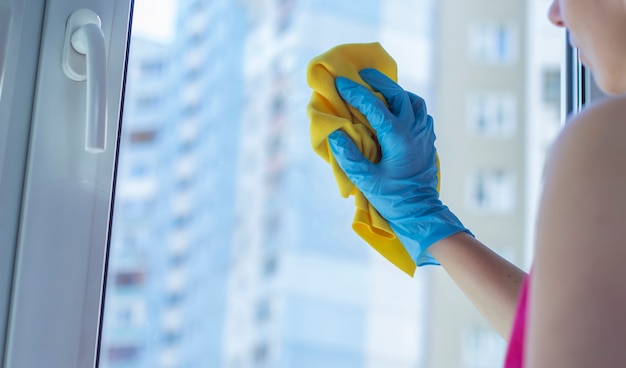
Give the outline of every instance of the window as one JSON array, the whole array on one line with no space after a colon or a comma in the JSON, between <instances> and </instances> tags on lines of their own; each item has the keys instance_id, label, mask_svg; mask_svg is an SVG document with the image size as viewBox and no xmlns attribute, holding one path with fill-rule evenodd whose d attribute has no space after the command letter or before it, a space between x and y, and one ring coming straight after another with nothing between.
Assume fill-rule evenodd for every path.
<instances>
[{"instance_id":1,"label":"window","mask_svg":"<svg viewBox=\"0 0 626 368\"><path fill-rule=\"evenodd\" d=\"M182 192L186 191L192 187L194 182L194 178L190 177L183 177L178 180L176 188L178 191Z\"/></svg>"},{"instance_id":2,"label":"window","mask_svg":"<svg viewBox=\"0 0 626 368\"><path fill-rule=\"evenodd\" d=\"M255 347L253 354L253 360L257 367L261 367L264 366L264 362L265 364L268 359L269 355L269 349L267 345L263 343L261 343Z\"/></svg>"},{"instance_id":3,"label":"window","mask_svg":"<svg viewBox=\"0 0 626 368\"><path fill-rule=\"evenodd\" d=\"M263 270L262 274L265 278L269 278L273 276L277 271L279 261L277 255L273 255L266 258L264 263L263 264Z\"/></svg>"},{"instance_id":4,"label":"window","mask_svg":"<svg viewBox=\"0 0 626 368\"><path fill-rule=\"evenodd\" d=\"M136 287L141 285L144 281L144 272L139 270L134 271L118 271L115 275L115 283L117 287Z\"/></svg>"},{"instance_id":5,"label":"window","mask_svg":"<svg viewBox=\"0 0 626 368\"><path fill-rule=\"evenodd\" d=\"M124 216L137 219L144 217L151 212L154 208L154 201L147 199L143 200L140 199L130 200L122 204L122 208L119 209L122 211Z\"/></svg>"},{"instance_id":6,"label":"window","mask_svg":"<svg viewBox=\"0 0 626 368\"><path fill-rule=\"evenodd\" d=\"M471 133L481 136L500 138L509 138L515 136L517 125L517 110L516 98L513 93L501 92L483 92L481 93L473 93L468 95L467 105L469 129Z\"/></svg>"},{"instance_id":7,"label":"window","mask_svg":"<svg viewBox=\"0 0 626 368\"><path fill-rule=\"evenodd\" d=\"M519 38L516 24L510 24L495 22L478 22L471 25L469 34L470 58L473 62L488 64L511 64L517 61L518 57Z\"/></svg>"},{"instance_id":8,"label":"window","mask_svg":"<svg viewBox=\"0 0 626 368\"><path fill-rule=\"evenodd\" d=\"M195 137L190 138L190 139L183 141L179 147L179 152L182 154L187 154L191 152L195 149L196 143Z\"/></svg>"},{"instance_id":9,"label":"window","mask_svg":"<svg viewBox=\"0 0 626 368\"><path fill-rule=\"evenodd\" d=\"M495 167L512 174L518 194L529 190L529 172L542 167L544 151L554 134L544 126L559 127L556 92L556 72L563 61L564 32L547 25L545 0L509 1L488 0L467 6L446 6L438 0L365 0L356 7L345 1L269 1L135 0L119 166L114 167L116 137L109 136L110 149L97 155L85 151L75 83L59 77L57 54L38 51L58 48L69 14L60 9L99 8L106 39L111 124L119 116L128 31L129 0L59 0L44 2L4 0L0 8L0 122L0 146L7 152L0 160L0 196L16 204L0 201L0 213L10 220L0 233L0 291L0 326L12 325L17 333L0 333L0 360L13 367L64 367L69 360L93 362L97 328L88 324L101 316L95 302L104 254L110 255L99 367L199 366L249 368L255 356L255 346L266 342L271 360L281 367L454 367L467 360L469 366L492 364L492 337L468 337L467 349L446 344L466 337L466 324L442 325L450 314L461 318L469 314L462 303L444 303L457 297L455 288L438 281L428 302L442 307L439 314L420 313L413 319L405 318L424 306L423 292L379 258L350 232L351 201L338 198L328 169L312 155L307 138L307 122L303 112L309 92L303 79L305 63L313 56L338 43L379 39L397 60L403 87L425 96L439 128L450 130L439 135L440 153L454 159L443 162L450 207L461 212L471 194L486 203L484 190L467 189L465 174L474 168ZM265 281L261 273L267 250L262 249L264 207L267 131L271 109L268 99L275 62L286 63L282 136L285 162L280 187L281 206L269 206L281 217L280 236L274 239L281 270ZM477 91L508 91L516 96L517 132L506 143L523 162L486 162L466 142L482 144L489 150L503 144L497 139L474 139L466 96ZM201 84L200 109L192 115L198 126L197 160L179 159L182 91L189 82ZM274 340L260 338L252 317L259 288L281 285L272 294L285 301L265 327L279 326ZM172 229L171 197L189 189L190 182L177 186L182 177L193 179L193 221L183 229ZM158 95L159 134L135 137L145 149L124 149L133 132L144 131L151 111L138 109L138 97ZM412 347L406 356L375 343L380 326L418 338L402 339ZM153 187L131 175L134 161L154 162L159 181ZM141 288L117 287L115 272L145 270ZM166 288L169 271L185 267L190 281L177 291ZM119 306L137 300L146 305L145 330L137 331L133 309ZM154 206L128 217L123 203L154 197ZM523 227L529 223L522 196L515 195L519 216L503 219ZM298 315L312 318L288 318L294 311L294 294L315 307ZM380 306L392 309L401 326L371 316ZM179 329L180 349L162 345L168 331ZM13 271L14 248L20 210L20 266ZM336 334L314 334L321 318L340 331ZM237 324L232 330L221 322L235 304ZM533 142L541 134L541 147L529 153L519 141ZM237 238L245 244L235 265L230 263ZM109 206L115 171L118 175L114 215ZM460 217L483 222L485 212L467 211ZM172 309L182 314L175 328L168 327ZM528 16L545 24L528 31ZM194 50L188 50L192 37L205 37ZM232 289L227 286L243 277L247 286ZM518 254L520 245L511 239L502 240ZM180 262L174 248L188 253L188 261ZM110 252L89 244L103 244L111 237ZM31 182L47 183L45 190L21 184ZM466 23L488 25L471 33ZM55 334L41 334L42 325L54 327ZM395 297L387 297L390 286L399 287ZM282 19L275 16L280 5L286 10ZM432 282L418 273L415 282ZM298 335L298 326L314 332ZM78 289L69 280L87 284ZM38 63L58 67L37 69ZM32 346L46 346L32 354ZM11 280L21 280L11 291ZM456 134L461 141L448 144ZM242 348L241 341L253 341Z\"/></svg>"},{"instance_id":10,"label":"window","mask_svg":"<svg viewBox=\"0 0 626 368\"><path fill-rule=\"evenodd\" d=\"M133 162L128 173L129 173L129 178L140 179L144 179L152 175L154 171L154 163L148 160L138 160Z\"/></svg>"},{"instance_id":11,"label":"window","mask_svg":"<svg viewBox=\"0 0 626 368\"><path fill-rule=\"evenodd\" d=\"M107 352L107 358L109 362L115 363L119 363L133 361L137 356L139 352L139 346L129 345L127 346L118 346L110 347Z\"/></svg>"},{"instance_id":12,"label":"window","mask_svg":"<svg viewBox=\"0 0 626 368\"><path fill-rule=\"evenodd\" d=\"M161 77L165 70L165 61L161 60L145 60L141 65L141 73L142 77L149 78Z\"/></svg>"},{"instance_id":13,"label":"window","mask_svg":"<svg viewBox=\"0 0 626 368\"><path fill-rule=\"evenodd\" d=\"M559 68L552 68L544 69L542 73L542 100L557 116L560 112L561 96L561 72Z\"/></svg>"},{"instance_id":14,"label":"window","mask_svg":"<svg viewBox=\"0 0 626 368\"><path fill-rule=\"evenodd\" d=\"M157 108L160 104L162 100L160 96L145 96L141 97L136 100L137 108L143 110L149 110Z\"/></svg>"},{"instance_id":15,"label":"window","mask_svg":"<svg viewBox=\"0 0 626 368\"><path fill-rule=\"evenodd\" d=\"M486 327L474 327L467 330L463 336L462 343L462 355L461 368L501 368L504 361L504 357L506 349L506 345L503 339L494 331Z\"/></svg>"},{"instance_id":16,"label":"window","mask_svg":"<svg viewBox=\"0 0 626 368\"><path fill-rule=\"evenodd\" d=\"M430 315L422 297L431 288L428 270L418 270L415 279L407 278L363 242L350 228L354 213L353 200L339 197L330 167L312 152L306 108L311 91L306 84L306 63L335 44L378 40L396 61L401 86L424 97L436 123L446 193L452 193L446 203L464 220L475 223L492 219L491 214L514 229L524 228L526 203L518 195L526 189L517 179L526 177L526 137L527 96L542 97L541 83L528 83L550 68L559 70L560 60L532 64L528 45L538 42L525 33L528 3L491 0L466 7L441 6L436 0L367 0L355 8L337 1L305 2L276 0L244 1L203 1L201 11L197 0L176 0L177 8L168 21L175 31L170 42L150 43L131 42L129 73L150 60L167 66L164 77L144 80L130 76L126 100L161 95L158 134L135 137L136 141L150 142L150 149L121 150L120 168L133 162L152 162L153 208L144 216L149 236L142 253L121 252L131 246L122 240L133 229L116 223L111 265L123 261L150 266L139 294L151 309L147 318L154 341L173 341L170 347L145 342L143 336L137 337L139 363L150 366L151 357L167 356L171 366L193 365L193 360L210 348L217 367L367 367L455 367L468 356L479 364L493 357L488 340L473 338L470 351L461 346L442 353L432 347L464 339L473 319L454 326L446 325L448 315L470 316L465 306L445 302L457 298L458 289L443 287L427 297L430 304L442 306L440 316ZM130 109L124 123L126 133L150 131L146 123L155 120L148 110ZM519 236L501 239L515 255L521 254ZM138 186L131 196L117 197L119 207L145 192ZM122 289L112 289L106 294L109 301L125 296ZM118 344L119 337L105 334L107 344ZM172 309L176 311L178 324L170 326ZM101 368L114 368L103 355ZM118 192L128 191L120 176ZM398 336L399 344L387 336ZM445 326L445 333L433 329Z\"/></svg>"},{"instance_id":17,"label":"window","mask_svg":"<svg viewBox=\"0 0 626 368\"><path fill-rule=\"evenodd\" d=\"M263 298L257 303L256 314L255 318L257 322L257 323L262 324L268 320L270 318L271 314L271 303L269 299L270 298Z\"/></svg>"},{"instance_id":18,"label":"window","mask_svg":"<svg viewBox=\"0 0 626 368\"><path fill-rule=\"evenodd\" d=\"M154 141L158 133L154 130L145 130L143 131L137 131L130 133L130 142L133 144L141 144L150 143Z\"/></svg>"},{"instance_id":19,"label":"window","mask_svg":"<svg viewBox=\"0 0 626 368\"><path fill-rule=\"evenodd\" d=\"M202 105L197 101L189 103L183 107L183 116L187 117L191 117L195 115L202 109Z\"/></svg>"},{"instance_id":20,"label":"window","mask_svg":"<svg viewBox=\"0 0 626 368\"><path fill-rule=\"evenodd\" d=\"M515 210L516 204L515 180L514 175L502 169L495 169L491 170L478 170L470 174L469 181L469 204L471 210L488 213L501 214L508 214Z\"/></svg>"},{"instance_id":21,"label":"window","mask_svg":"<svg viewBox=\"0 0 626 368\"><path fill-rule=\"evenodd\" d=\"M176 345L181 339L181 333L178 331L171 330L167 330L164 335L164 343L167 345Z\"/></svg>"},{"instance_id":22,"label":"window","mask_svg":"<svg viewBox=\"0 0 626 368\"><path fill-rule=\"evenodd\" d=\"M140 299L132 299L130 300L125 300L119 303L115 304L115 308L111 311L116 317L113 321L115 326L123 329L128 327L135 328L141 328L147 320L146 317L146 304Z\"/></svg>"},{"instance_id":23,"label":"window","mask_svg":"<svg viewBox=\"0 0 626 368\"><path fill-rule=\"evenodd\" d=\"M181 214L177 216L176 216L173 221L173 226L176 228L182 228L188 225L192 218L193 217L188 214Z\"/></svg>"},{"instance_id":24,"label":"window","mask_svg":"<svg viewBox=\"0 0 626 368\"><path fill-rule=\"evenodd\" d=\"M165 294L166 299L165 297L166 303L170 306L177 306L181 304L184 300L185 299L185 295L183 291L181 290L177 290L169 293Z\"/></svg>"}]
</instances>

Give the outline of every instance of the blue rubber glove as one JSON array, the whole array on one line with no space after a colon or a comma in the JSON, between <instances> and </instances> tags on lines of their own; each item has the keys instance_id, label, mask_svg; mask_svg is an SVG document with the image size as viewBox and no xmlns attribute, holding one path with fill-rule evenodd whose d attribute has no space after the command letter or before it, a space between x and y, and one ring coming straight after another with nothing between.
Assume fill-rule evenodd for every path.
<instances>
[{"instance_id":1,"label":"blue rubber glove","mask_svg":"<svg viewBox=\"0 0 626 368\"><path fill-rule=\"evenodd\" d=\"M387 101L389 108L367 88L344 77L338 77L335 82L338 92L345 101L363 113L375 131L381 148L381 161L373 163L363 156L352 140L344 133L338 130L329 135L328 142L337 162L349 178L389 224L417 265L440 264L428 253L427 248L435 242L459 232L469 232L455 215L439 200L436 159L435 138L432 118L427 113L424 100L418 96L404 90L393 81L375 69L363 69L359 74L374 90L381 93Z\"/></svg>"}]
</instances>

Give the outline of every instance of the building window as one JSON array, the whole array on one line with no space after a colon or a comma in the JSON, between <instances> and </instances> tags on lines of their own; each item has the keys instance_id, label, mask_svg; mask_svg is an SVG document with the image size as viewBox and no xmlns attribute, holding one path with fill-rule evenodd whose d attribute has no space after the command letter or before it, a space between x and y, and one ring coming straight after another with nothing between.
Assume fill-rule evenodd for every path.
<instances>
[{"instance_id":1,"label":"building window","mask_svg":"<svg viewBox=\"0 0 626 368\"><path fill-rule=\"evenodd\" d=\"M189 39L189 48L192 48L197 46L203 43L208 38L206 34L207 33L205 33L201 31L197 31L193 33Z\"/></svg>"},{"instance_id":2,"label":"building window","mask_svg":"<svg viewBox=\"0 0 626 368\"><path fill-rule=\"evenodd\" d=\"M257 323L261 324L269 320L271 312L271 308L270 301L268 298L263 298L257 303L256 310L256 315L255 315Z\"/></svg>"},{"instance_id":3,"label":"building window","mask_svg":"<svg viewBox=\"0 0 626 368\"><path fill-rule=\"evenodd\" d=\"M185 252L186 253L176 253L171 256L168 261L173 268L180 267L181 267L187 262L189 258L189 254Z\"/></svg>"},{"instance_id":4,"label":"building window","mask_svg":"<svg viewBox=\"0 0 626 368\"><path fill-rule=\"evenodd\" d=\"M511 64L516 62L518 58L518 30L516 24L505 24L497 22L482 22L471 25L469 34L470 56L472 61L484 64Z\"/></svg>"},{"instance_id":5,"label":"building window","mask_svg":"<svg viewBox=\"0 0 626 368\"><path fill-rule=\"evenodd\" d=\"M185 298L185 293L181 290L175 290L165 294L165 299L166 303L170 306L175 306L179 305L183 302Z\"/></svg>"},{"instance_id":6,"label":"building window","mask_svg":"<svg viewBox=\"0 0 626 368\"><path fill-rule=\"evenodd\" d=\"M196 81L203 76L203 70L201 66L193 66L186 71L185 77L185 81L189 82L192 81Z\"/></svg>"},{"instance_id":7,"label":"building window","mask_svg":"<svg viewBox=\"0 0 626 368\"><path fill-rule=\"evenodd\" d=\"M115 307L114 312L115 317L114 322L118 328L134 328L141 327L146 321L146 307L143 301L137 300L136 301L126 302L120 304Z\"/></svg>"},{"instance_id":8,"label":"building window","mask_svg":"<svg viewBox=\"0 0 626 368\"><path fill-rule=\"evenodd\" d=\"M145 97L141 97L136 100L137 108L141 110L149 110L157 108L161 105L162 100L160 96L143 96Z\"/></svg>"},{"instance_id":9,"label":"building window","mask_svg":"<svg viewBox=\"0 0 626 368\"><path fill-rule=\"evenodd\" d=\"M276 235L279 231L281 227L281 221L279 215L275 214L269 214L264 220L265 230L268 235L268 236L272 236Z\"/></svg>"},{"instance_id":10,"label":"building window","mask_svg":"<svg viewBox=\"0 0 626 368\"><path fill-rule=\"evenodd\" d=\"M139 219L145 218L146 214L150 213L154 210L155 204L153 200L147 199L134 199L134 198L126 201L121 204L121 210L126 218Z\"/></svg>"},{"instance_id":11,"label":"building window","mask_svg":"<svg viewBox=\"0 0 626 368\"><path fill-rule=\"evenodd\" d=\"M122 362L128 362L134 360L138 356L139 350L138 346L131 345L129 346L115 346L108 349L107 356L109 362L121 363Z\"/></svg>"},{"instance_id":12,"label":"building window","mask_svg":"<svg viewBox=\"0 0 626 368\"><path fill-rule=\"evenodd\" d=\"M166 330L162 337L163 338L163 342L167 345L175 345L179 343L182 338L182 335L180 331L178 331L168 330L167 332Z\"/></svg>"},{"instance_id":13,"label":"building window","mask_svg":"<svg viewBox=\"0 0 626 368\"><path fill-rule=\"evenodd\" d=\"M517 105L514 93L500 92L478 92L469 94L467 100L468 128L470 132L477 135L498 138L508 138L512 137L516 134L517 122Z\"/></svg>"},{"instance_id":14,"label":"building window","mask_svg":"<svg viewBox=\"0 0 626 368\"><path fill-rule=\"evenodd\" d=\"M144 272L140 270L134 270L132 271L123 271L115 273L115 285L118 287L129 287L138 286L142 284L144 280Z\"/></svg>"},{"instance_id":15,"label":"building window","mask_svg":"<svg viewBox=\"0 0 626 368\"><path fill-rule=\"evenodd\" d=\"M164 72L165 68L165 60L149 60L143 62L140 67L142 76L148 78L160 77L163 72Z\"/></svg>"},{"instance_id":16,"label":"building window","mask_svg":"<svg viewBox=\"0 0 626 368\"><path fill-rule=\"evenodd\" d=\"M186 118L194 116L202 109L200 102L196 101L197 102L188 103L184 106L181 115Z\"/></svg>"},{"instance_id":17,"label":"building window","mask_svg":"<svg viewBox=\"0 0 626 368\"><path fill-rule=\"evenodd\" d=\"M479 170L470 174L468 188L469 194L468 197L470 210L498 214L507 214L513 212L516 206L515 197L515 179L513 174L501 169L496 169L492 170Z\"/></svg>"},{"instance_id":18,"label":"building window","mask_svg":"<svg viewBox=\"0 0 626 368\"><path fill-rule=\"evenodd\" d=\"M269 353L269 349L266 343L261 343L254 348L253 356L253 360L256 366L264 366L268 359Z\"/></svg>"},{"instance_id":19,"label":"building window","mask_svg":"<svg viewBox=\"0 0 626 368\"><path fill-rule=\"evenodd\" d=\"M270 278L275 275L276 272L278 267L278 259L276 255L271 255L273 256L269 256L264 260L263 267L263 275L266 279Z\"/></svg>"},{"instance_id":20,"label":"building window","mask_svg":"<svg viewBox=\"0 0 626 368\"><path fill-rule=\"evenodd\" d=\"M267 191L269 194L273 194L280 193L284 183L284 178L285 174L283 170L273 168L274 170L268 172L265 176L265 182ZM278 206L274 203L270 203L274 206L269 207L270 209L274 209ZM274 165L277 166L281 165L279 159L275 159L280 163Z\"/></svg>"},{"instance_id":21,"label":"building window","mask_svg":"<svg viewBox=\"0 0 626 368\"><path fill-rule=\"evenodd\" d=\"M560 114L561 96L561 72L559 68L549 68L542 71L542 76L541 74L542 82L542 99L545 104L555 111L557 118Z\"/></svg>"},{"instance_id":22,"label":"building window","mask_svg":"<svg viewBox=\"0 0 626 368\"><path fill-rule=\"evenodd\" d=\"M151 143L156 139L157 133L155 130L145 130L141 131L137 131L130 133L130 140L131 144L140 144Z\"/></svg>"},{"instance_id":23,"label":"building window","mask_svg":"<svg viewBox=\"0 0 626 368\"><path fill-rule=\"evenodd\" d=\"M197 145L197 141L196 140L192 138L184 141L179 145L178 150L181 154L186 154L193 151Z\"/></svg>"},{"instance_id":24,"label":"building window","mask_svg":"<svg viewBox=\"0 0 626 368\"><path fill-rule=\"evenodd\" d=\"M286 108L286 104L285 97L281 92L282 91L278 91L273 97L272 99L271 108L272 114L274 119L279 119L279 117L285 113Z\"/></svg>"},{"instance_id":25,"label":"building window","mask_svg":"<svg viewBox=\"0 0 626 368\"><path fill-rule=\"evenodd\" d=\"M503 364L506 346L504 340L492 330L484 327L475 327L467 330L462 336L461 367L466 368L500 368Z\"/></svg>"},{"instance_id":26,"label":"building window","mask_svg":"<svg viewBox=\"0 0 626 368\"><path fill-rule=\"evenodd\" d=\"M146 178L151 175L154 170L153 163L146 160L135 160L130 168L128 173L131 178L136 179L141 179Z\"/></svg>"},{"instance_id":27,"label":"building window","mask_svg":"<svg viewBox=\"0 0 626 368\"><path fill-rule=\"evenodd\" d=\"M182 215L177 215L173 220L172 224L174 228L182 228L188 225L192 220L193 215L187 214L180 214Z\"/></svg>"},{"instance_id":28,"label":"building window","mask_svg":"<svg viewBox=\"0 0 626 368\"><path fill-rule=\"evenodd\" d=\"M293 0L280 0L279 3L278 15L277 28L279 33L283 33L287 32L292 22L294 16L293 11Z\"/></svg>"}]
</instances>

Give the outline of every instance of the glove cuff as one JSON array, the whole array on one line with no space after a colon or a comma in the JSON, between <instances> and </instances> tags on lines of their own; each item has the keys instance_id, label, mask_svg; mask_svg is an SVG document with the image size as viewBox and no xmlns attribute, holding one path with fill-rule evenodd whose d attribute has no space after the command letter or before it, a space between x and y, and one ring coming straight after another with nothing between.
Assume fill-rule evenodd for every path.
<instances>
[{"instance_id":1,"label":"glove cuff","mask_svg":"<svg viewBox=\"0 0 626 368\"><path fill-rule=\"evenodd\" d=\"M417 266L434 265L439 265L439 262L426 250L433 244L448 237L461 232L465 232L472 236L474 236L446 206L442 205L439 209L429 212L429 215L422 217L398 220L389 223L392 228L407 251L415 262Z\"/></svg>"}]
</instances>

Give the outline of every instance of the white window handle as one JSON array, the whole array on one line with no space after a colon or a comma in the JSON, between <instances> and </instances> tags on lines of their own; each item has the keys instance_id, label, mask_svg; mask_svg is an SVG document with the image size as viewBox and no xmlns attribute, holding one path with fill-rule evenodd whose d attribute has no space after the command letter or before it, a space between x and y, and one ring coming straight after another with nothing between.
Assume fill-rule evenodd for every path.
<instances>
[{"instance_id":1,"label":"white window handle","mask_svg":"<svg viewBox=\"0 0 626 368\"><path fill-rule=\"evenodd\" d=\"M77 81L86 81L86 124L85 149L90 152L102 152L106 149L107 107L106 49L104 35L101 29L101 21L97 14L88 9L80 9L71 14L67 21L63 55L63 70L70 79Z\"/></svg>"}]
</instances>

